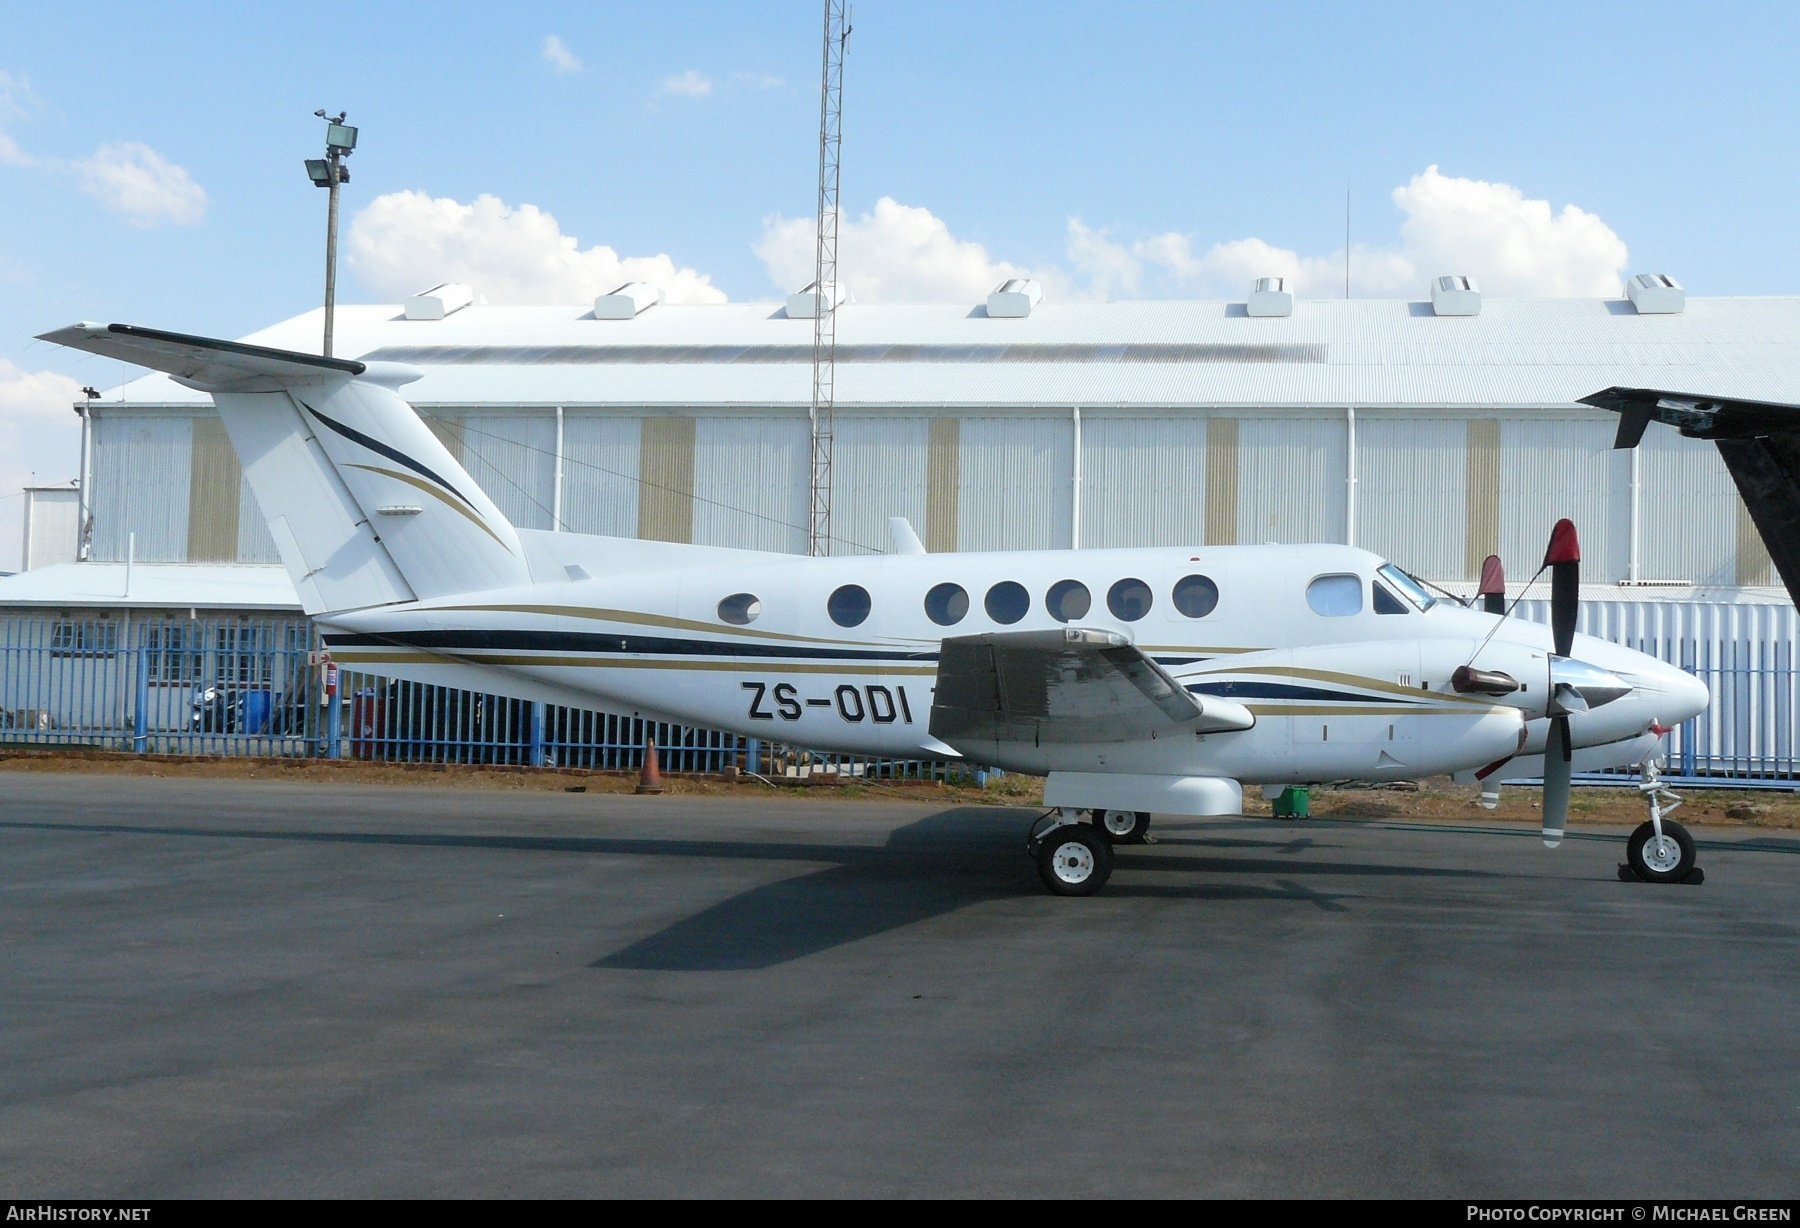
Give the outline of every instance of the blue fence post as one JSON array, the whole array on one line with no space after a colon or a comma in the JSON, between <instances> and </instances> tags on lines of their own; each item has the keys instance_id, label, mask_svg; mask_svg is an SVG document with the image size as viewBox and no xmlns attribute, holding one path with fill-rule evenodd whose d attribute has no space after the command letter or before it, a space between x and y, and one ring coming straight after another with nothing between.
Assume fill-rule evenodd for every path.
<instances>
[{"instance_id":1,"label":"blue fence post","mask_svg":"<svg viewBox=\"0 0 1800 1228\"><path fill-rule=\"evenodd\" d=\"M327 754L330 759L342 758L342 715L341 672L335 664L327 668L328 685L326 689L327 707Z\"/></svg>"},{"instance_id":2,"label":"blue fence post","mask_svg":"<svg viewBox=\"0 0 1800 1228\"><path fill-rule=\"evenodd\" d=\"M530 710L530 764L534 767L543 767L547 765L545 746L545 703L541 701L533 701Z\"/></svg>"},{"instance_id":3,"label":"blue fence post","mask_svg":"<svg viewBox=\"0 0 1800 1228\"><path fill-rule=\"evenodd\" d=\"M149 683L149 653L143 642L141 630L136 651L135 710L133 720L133 753L143 754L147 749L147 730Z\"/></svg>"},{"instance_id":4,"label":"blue fence post","mask_svg":"<svg viewBox=\"0 0 1800 1228\"><path fill-rule=\"evenodd\" d=\"M748 772L761 775L761 742L759 738L751 737L746 741L746 767Z\"/></svg>"}]
</instances>

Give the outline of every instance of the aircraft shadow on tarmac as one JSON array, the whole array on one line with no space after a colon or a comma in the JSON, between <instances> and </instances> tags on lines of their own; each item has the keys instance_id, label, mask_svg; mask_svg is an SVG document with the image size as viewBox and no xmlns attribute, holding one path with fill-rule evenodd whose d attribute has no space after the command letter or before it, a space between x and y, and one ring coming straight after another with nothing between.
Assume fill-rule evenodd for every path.
<instances>
[{"instance_id":1,"label":"aircraft shadow on tarmac","mask_svg":"<svg viewBox=\"0 0 1800 1228\"><path fill-rule=\"evenodd\" d=\"M1034 870L1023 851L1024 826L1017 812L970 808L939 812L893 832L884 848L850 848L837 865L745 890L593 963L596 968L671 971L729 971L768 968L993 899L1042 896ZM1317 891L1293 881L1298 877L1390 875L1471 878L1493 877L1481 871L1391 865L1211 857L1173 851L1173 845L1272 850L1290 856L1313 847L1313 840L1210 839L1171 835L1152 848L1117 853L1119 871L1276 875L1273 887L1243 883L1148 883L1113 880L1103 898L1293 901L1325 911L1346 911L1338 901L1354 897ZM1082 907L1082 901L1053 901L1057 907Z\"/></svg>"},{"instance_id":2,"label":"aircraft shadow on tarmac","mask_svg":"<svg viewBox=\"0 0 1800 1228\"><path fill-rule=\"evenodd\" d=\"M0 821L0 829L534 852L820 863L826 867L752 887L592 963L595 968L673 971L723 971L767 968L980 903L1005 898L1039 898L1056 907L1083 907L1089 901L1054 901L1043 895L1023 844L1034 813L979 807L940 811L892 832L885 845L705 838L475 835ZM1296 879L1389 876L1475 879L1496 877L1486 871L1365 862L1302 860L1301 854L1325 850L1310 837L1264 840L1239 836L1201 836L1185 823L1160 836L1154 846L1120 849L1116 862L1119 872L1101 900L1143 898L1207 901L1289 901L1324 911L1344 911L1349 894L1327 893L1302 886ZM1237 882L1142 882L1143 870L1162 874L1267 875L1272 885ZM1202 850L1268 850L1273 856L1213 856Z\"/></svg>"}]
</instances>

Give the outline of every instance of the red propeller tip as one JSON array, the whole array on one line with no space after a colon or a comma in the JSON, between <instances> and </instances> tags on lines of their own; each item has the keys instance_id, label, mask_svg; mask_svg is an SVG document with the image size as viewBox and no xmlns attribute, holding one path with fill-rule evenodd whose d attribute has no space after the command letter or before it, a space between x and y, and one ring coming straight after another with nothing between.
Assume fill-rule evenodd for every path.
<instances>
[{"instance_id":1,"label":"red propeller tip","mask_svg":"<svg viewBox=\"0 0 1800 1228\"><path fill-rule=\"evenodd\" d=\"M1505 588L1504 571L1500 558L1496 555L1490 555L1483 561L1477 595L1504 594Z\"/></svg>"},{"instance_id":2,"label":"red propeller tip","mask_svg":"<svg viewBox=\"0 0 1800 1228\"><path fill-rule=\"evenodd\" d=\"M1565 518L1558 520L1553 528L1544 562L1545 566L1562 563L1579 562L1581 555L1576 529L1571 520Z\"/></svg>"}]
</instances>

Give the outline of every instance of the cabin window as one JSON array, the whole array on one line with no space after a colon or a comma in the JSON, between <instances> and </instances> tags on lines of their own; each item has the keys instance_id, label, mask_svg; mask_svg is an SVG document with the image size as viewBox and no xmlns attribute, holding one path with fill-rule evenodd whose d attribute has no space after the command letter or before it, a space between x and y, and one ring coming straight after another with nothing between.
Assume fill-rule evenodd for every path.
<instances>
[{"instance_id":1,"label":"cabin window","mask_svg":"<svg viewBox=\"0 0 1800 1228\"><path fill-rule=\"evenodd\" d=\"M730 625L744 626L754 621L760 613L760 600L755 595L747 593L737 593L721 600L716 610L720 620Z\"/></svg>"},{"instance_id":2,"label":"cabin window","mask_svg":"<svg viewBox=\"0 0 1800 1228\"><path fill-rule=\"evenodd\" d=\"M870 596L866 589L854 584L839 587L830 596L827 604L828 614L836 625L853 628L863 623L870 613L872 604Z\"/></svg>"},{"instance_id":3,"label":"cabin window","mask_svg":"<svg viewBox=\"0 0 1800 1228\"><path fill-rule=\"evenodd\" d=\"M961 622L967 614L970 604L968 594L960 585L946 582L935 586L925 595L924 608L931 621L939 626L951 626Z\"/></svg>"},{"instance_id":4,"label":"cabin window","mask_svg":"<svg viewBox=\"0 0 1800 1228\"><path fill-rule=\"evenodd\" d=\"M1003 581L992 586L985 597L984 606L990 618L1000 624L1013 624L1022 619L1029 610L1030 604L1029 592L1021 584L1011 581Z\"/></svg>"},{"instance_id":5,"label":"cabin window","mask_svg":"<svg viewBox=\"0 0 1800 1228\"><path fill-rule=\"evenodd\" d=\"M1046 595L1046 608L1050 615L1058 621L1066 623L1085 617L1091 608L1091 594L1085 585L1075 580L1065 579L1051 586Z\"/></svg>"},{"instance_id":6,"label":"cabin window","mask_svg":"<svg viewBox=\"0 0 1800 1228\"><path fill-rule=\"evenodd\" d=\"M1402 614L1408 613L1410 608L1378 581L1372 584L1374 613L1385 615Z\"/></svg>"},{"instance_id":7,"label":"cabin window","mask_svg":"<svg viewBox=\"0 0 1800 1228\"><path fill-rule=\"evenodd\" d=\"M1117 581L1109 590L1107 600L1108 607L1112 614L1122 621L1130 622L1139 620L1146 616L1152 607L1153 601L1152 591L1144 581L1133 577Z\"/></svg>"},{"instance_id":8,"label":"cabin window","mask_svg":"<svg viewBox=\"0 0 1800 1228\"><path fill-rule=\"evenodd\" d=\"M1177 582L1172 591L1172 599L1177 610L1185 617L1195 619L1204 618L1216 608L1219 595L1217 585L1208 577L1201 575L1187 575Z\"/></svg>"},{"instance_id":9,"label":"cabin window","mask_svg":"<svg viewBox=\"0 0 1800 1228\"><path fill-rule=\"evenodd\" d=\"M1347 574L1332 574L1316 577L1307 588L1307 601L1313 612L1326 617L1344 617L1359 614L1363 607L1363 581L1359 576Z\"/></svg>"}]
</instances>

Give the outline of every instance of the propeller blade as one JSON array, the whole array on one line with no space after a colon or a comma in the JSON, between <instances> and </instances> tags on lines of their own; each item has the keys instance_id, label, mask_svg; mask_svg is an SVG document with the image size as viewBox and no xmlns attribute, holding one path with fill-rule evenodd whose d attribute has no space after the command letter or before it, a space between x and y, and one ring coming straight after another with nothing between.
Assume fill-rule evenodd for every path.
<instances>
[{"instance_id":1,"label":"propeller blade","mask_svg":"<svg viewBox=\"0 0 1800 1228\"><path fill-rule=\"evenodd\" d=\"M1496 555L1489 555L1482 564L1477 594L1482 598L1482 607L1485 612L1496 614L1505 614L1505 586L1504 571L1500 558Z\"/></svg>"},{"instance_id":2,"label":"propeller blade","mask_svg":"<svg viewBox=\"0 0 1800 1228\"><path fill-rule=\"evenodd\" d=\"M1572 750L1567 717L1555 717L1551 721L1544 754L1542 809L1542 839L1547 848L1556 848L1563 839L1569 810L1572 764Z\"/></svg>"},{"instance_id":3,"label":"propeller blade","mask_svg":"<svg viewBox=\"0 0 1800 1228\"><path fill-rule=\"evenodd\" d=\"M1558 520L1553 528L1544 563L1552 572L1551 619L1556 655L1566 657L1571 653L1579 609L1580 551L1576 529L1571 521L1565 518Z\"/></svg>"}]
</instances>

